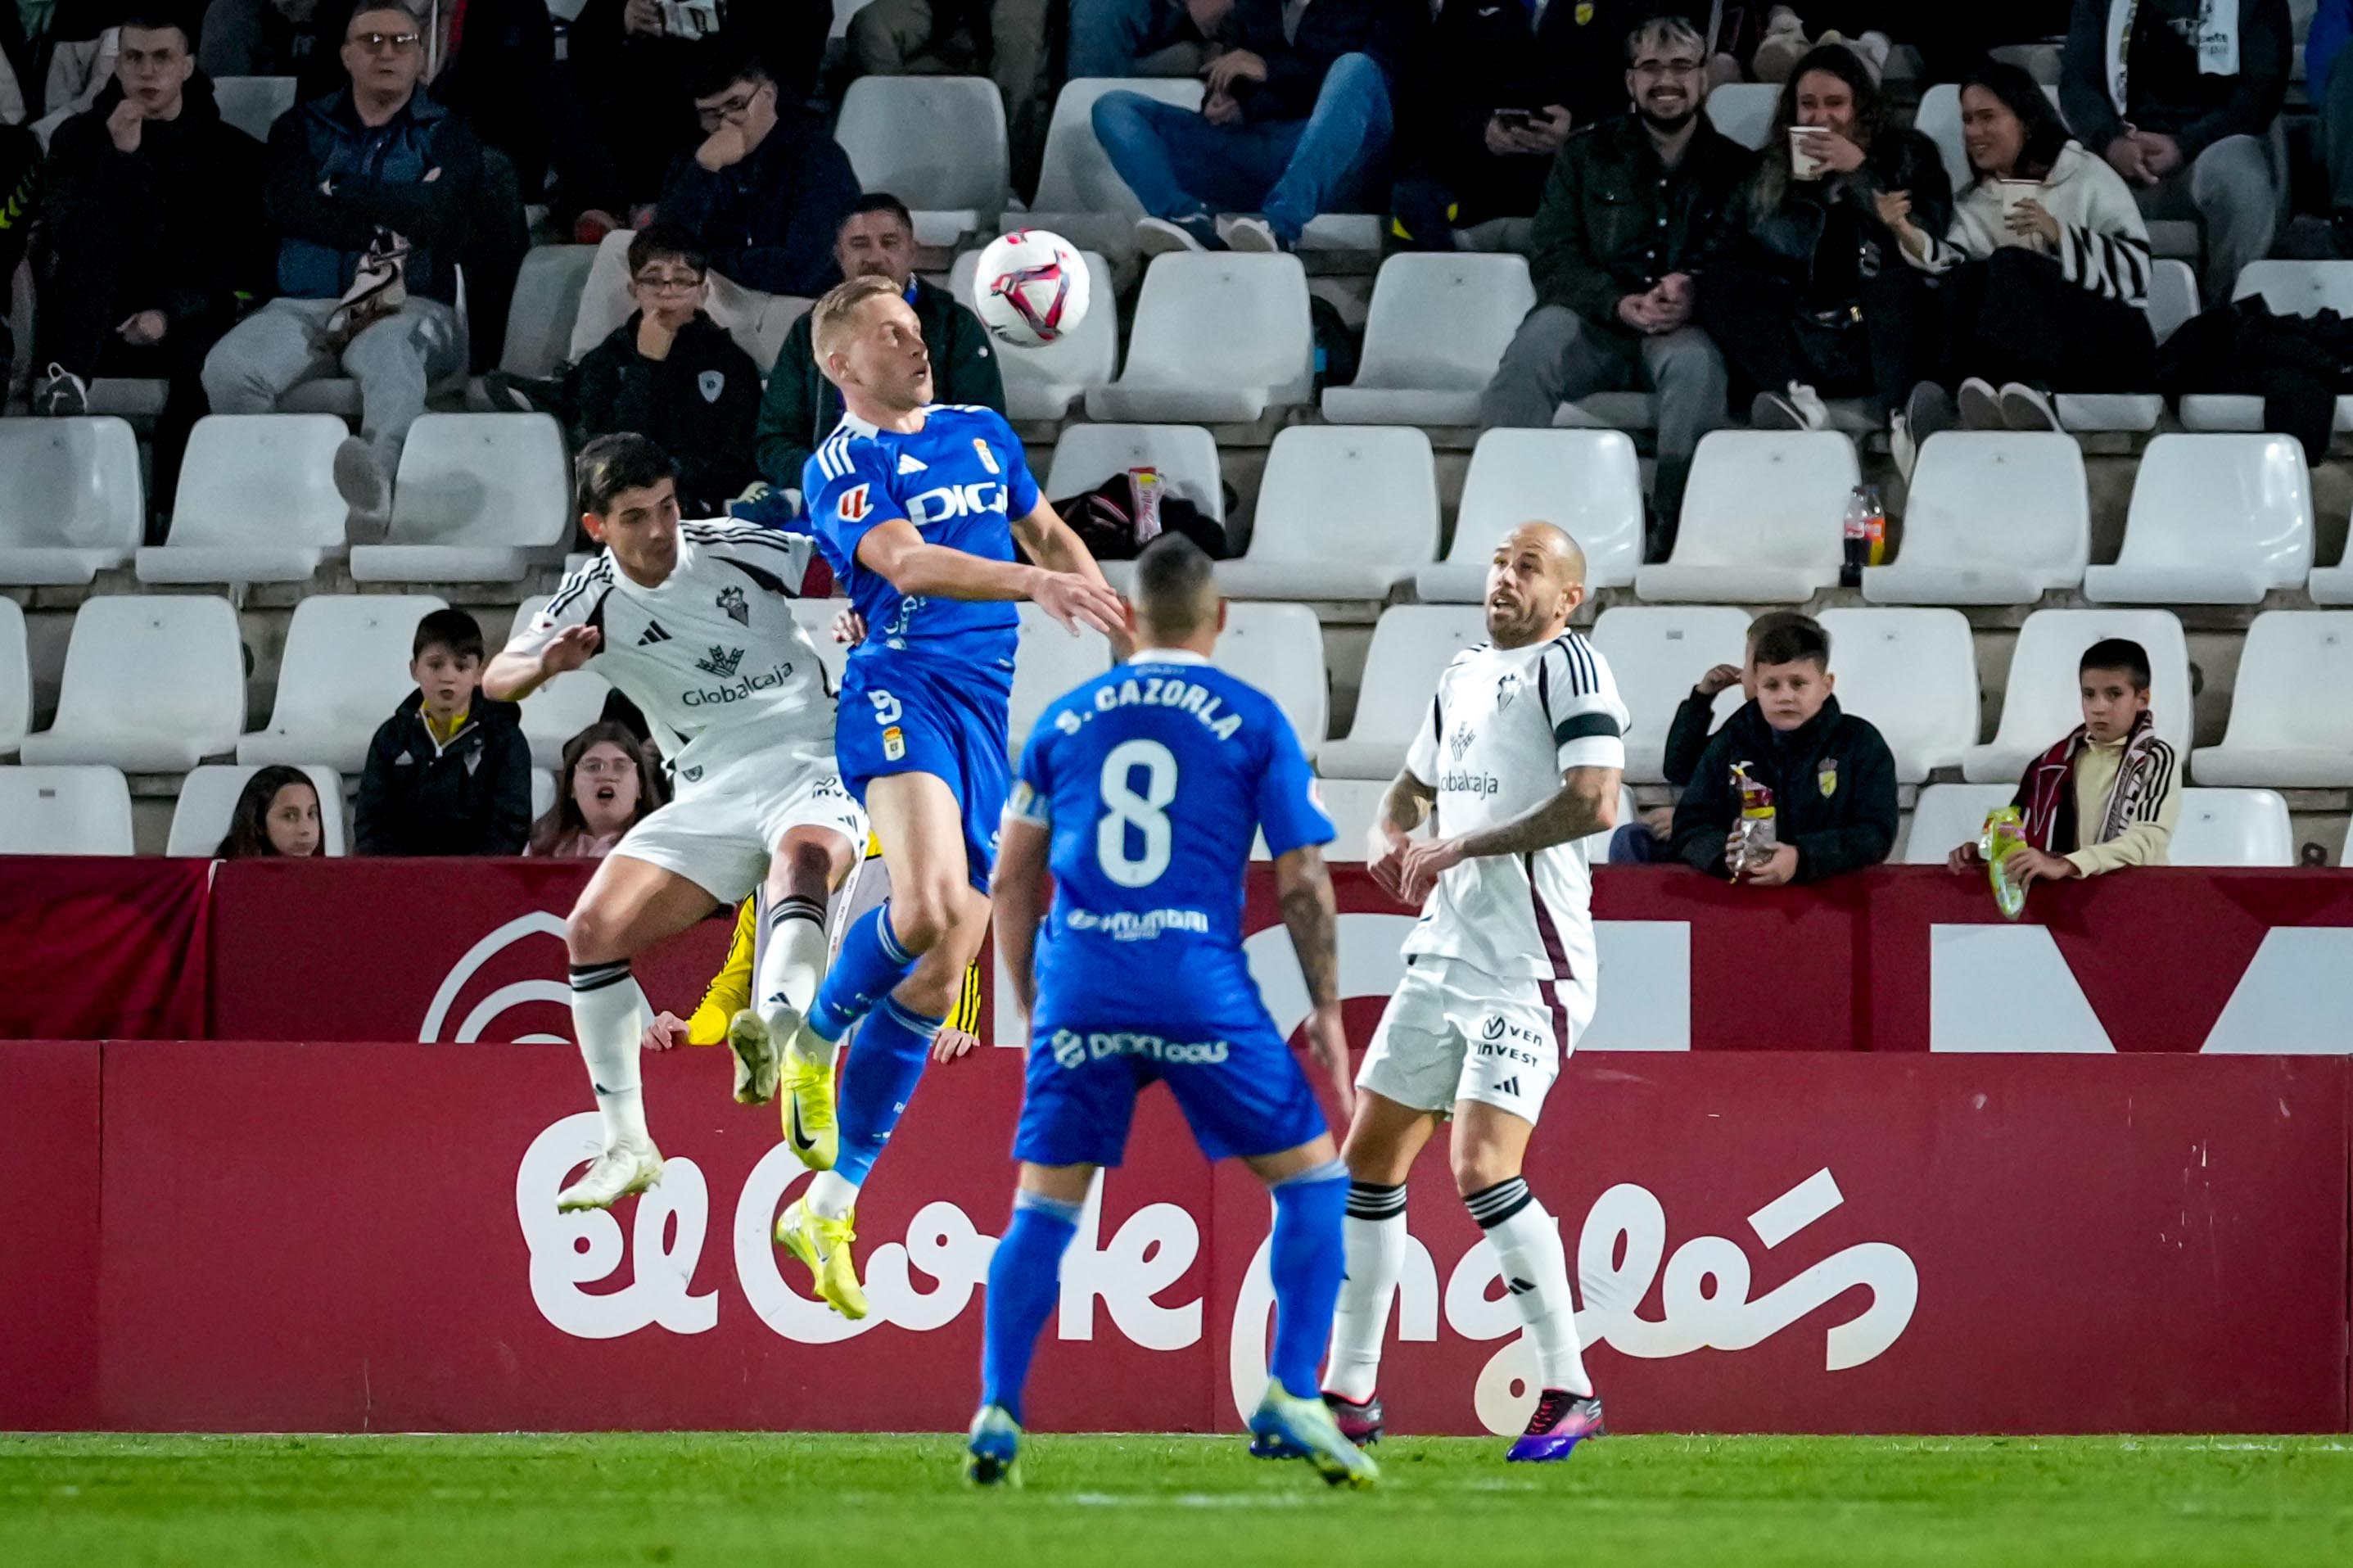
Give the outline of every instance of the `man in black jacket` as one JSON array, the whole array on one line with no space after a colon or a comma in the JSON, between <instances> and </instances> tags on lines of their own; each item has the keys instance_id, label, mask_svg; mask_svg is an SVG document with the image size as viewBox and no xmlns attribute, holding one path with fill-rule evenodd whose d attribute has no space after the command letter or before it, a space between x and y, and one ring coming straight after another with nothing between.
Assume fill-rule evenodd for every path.
<instances>
[{"instance_id":1,"label":"man in black jacket","mask_svg":"<svg viewBox=\"0 0 2353 1568\"><path fill-rule=\"evenodd\" d=\"M1709 743L1674 813L1672 856L1711 874L1764 885L1812 882L1884 861L1893 847L1898 819L1894 767L1884 740L1867 720L1843 714L1832 694L1830 638L1810 618L1797 618L1757 637L1754 658L1757 695ZM1736 765L1771 792L1777 845L1768 854L1749 859L1736 835L1744 806L1731 772Z\"/></svg>"},{"instance_id":2,"label":"man in black jacket","mask_svg":"<svg viewBox=\"0 0 2353 1568\"><path fill-rule=\"evenodd\" d=\"M1289 249L1311 218L1371 196L1388 163L1394 122L1392 96L1428 24L1424 0L1314 0L1302 10L1277 0L1238 0L1221 32L1229 46L1207 68L1207 94L1198 112L1124 91L1105 94L1093 106L1092 124L1108 158L1147 212L1135 235L1141 250Z\"/></svg>"},{"instance_id":3,"label":"man in black jacket","mask_svg":"<svg viewBox=\"0 0 2353 1568\"><path fill-rule=\"evenodd\" d=\"M189 431L206 408L201 377L206 355L236 319L237 294L266 287L269 258L261 218L262 151L257 141L221 120L209 80L195 72L188 35L178 22L136 13L122 25L114 78L89 111L65 121L52 137L44 235L37 264L40 299L35 363L47 368L32 395L36 413L75 416L87 411L87 380L96 375L165 378L170 391L156 432L153 495L170 497Z\"/></svg>"},{"instance_id":4,"label":"man in black jacket","mask_svg":"<svg viewBox=\"0 0 2353 1568\"><path fill-rule=\"evenodd\" d=\"M517 705L486 698L478 690L486 649L478 622L463 610L442 609L422 618L415 636L411 671L419 686L377 730L364 766L354 819L357 853L364 855L514 855L524 847L531 821L531 758Z\"/></svg>"},{"instance_id":5,"label":"man in black jacket","mask_svg":"<svg viewBox=\"0 0 2353 1568\"><path fill-rule=\"evenodd\" d=\"M1607 120L1574 135L1554 164L1532 234L1537 306L1524 321L1481 400L1481 427L1548 428L1559 405L1600 391L1640 387L1658 397L1654 544L1674 525L1694 451L1701 436L1724 420L1727 375L1720 352L1694 322L1693 268L1748 168L1749 155L1716 131L1702 111L1707 90L1704 42L1686 21L1672 16L1647 21L1629 36L1626 82L1636 113Z\"/></svg>"}]
</instances>

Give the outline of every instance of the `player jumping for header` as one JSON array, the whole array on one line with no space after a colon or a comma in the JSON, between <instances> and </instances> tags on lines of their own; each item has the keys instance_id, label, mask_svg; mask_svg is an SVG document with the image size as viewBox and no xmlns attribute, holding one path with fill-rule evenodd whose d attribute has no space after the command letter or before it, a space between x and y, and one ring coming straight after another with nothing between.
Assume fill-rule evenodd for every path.
<instances>
[{"instance_id":1,"label":"player jumping for header","mask_svg":"<svg viewBox=\"0 0 2353 1568\"><path fill-rule=\"evenodd\" d=\"M1026 1092L1014 1152L1021 1163L1012 1220L990 1263L982 1406L971 1427L966 1475L980 1484L1016 1481L1023 1391L1036 1341L1059 1298L1058 1272L1098 1168L1120 1163L1138 1090L1165 1080L1208 1158L1239 1157L1272 1189L1275 1211L1269 1258L1276 1308L1271 1383L1249 1425L1269 1449L1308 1458L1330 1482L1368 1486L1378 1471L1343 1435L1317 1394L1315 1374L1338 1290L1348 1180L1308 1080L1262 1004L1241 946L1242 888L1255 833L1263 830L1287 926L1313 1001L1306 1036L1344 1108L1349 1098L1337 978L1334 897L1320 850L1333 836L1299 740L1271 699L1208 663L1224 616L1208 558L1186 538L1168 535L1143 552L1132 610L1137 655L1050 705L1024 747L1004 831L995 891L999 951L1031 1027ZM1041 939L1040 896L1050 864L1055 901Z\"/></svg>"},{"instance_id":2,"label":"player jumping for header","mask_svg":"<svg viewBox=\"0 0 2353 1568\"><path fill-rule=\"evenodd\" d=\"M1120 606L1089 554L1043 497L1004 418L984 408L934 404L932 371L920 321L888 277L865 277L839 285L813 309L813 349L823 374L841 391L846 415L805 466L803 492L820 542L866 630L844 670L837 752L844 779L870 812L894 884L891 900L849 927L818 996L789 1046L786 1083L807 1139L793 1140L797 1154L819 1174L777 1220L776 1239L810 1268L818 1294L850 1319L867 1308L850 1251L856 1195L905 1106L987 927L988 876L1008 784L1008 707L1018 620L1013 600L1032 599L1072 631L1089 625L1124 644ZM864 1018L842 1086L837 1128L831 1069L836 1042ZM1031 563L1014 558L1017 536Z\"/></svg>"},{"instance_id":3,"label":"player jumping for header","mask_svg":"<svg viewBox=\"0 0 2353 1568\"><path fill-rule=\"evenodd\" d=\"M655 1182L663 1164L647 1128L640 1090L639 1036L649 1010L629 968L633 954L744 898L766 877L769 928L749 1007L730 1023L737 1100L763 1104L776 1096L780 1067L774 1023L797 1024L825 969L827 903L866 842L865 818L837 774L832 747L835 711L817 652L791 611L815 543L758 525L680 520L673 462L644 436L618 433L588 443L575 464L585 528L605 551L572 575L486 668L481 687L494 699L520 700L552 677L591 662L638 705L659 732L676 779L676 799L637 824L598 866L566 922L574 1025L605 1125L605 1150L580 1181L558 1194L559 1210L603 1208Z\"/></svg>"},{"instance_id":4,"label":"player jumping for header","mask_svg":"<svg viewBox=\"0 0 2353 1568\"><path fill-rule=\"evenodd\" d=\"M1541 1391L1532 1421L1509 1451L1512 1460L1565 1459L1579 1440L1602 1434L1602 1408L1583 1367L1563 1245L1554 1220L1522 1179L1523 1159L1544 1098L1597 1002L1588 855L1577 841L1614 826L1628 714L1605 662L1567 623L1585 598L1583 553L1561 529L1532 522L1497 546L1487 579L1483 615L1492 643L1460 652L1446 669L1404 768L1388 789L1374 830L1371 872L1388 890L1424 911L1403 948L1409 966L1366 1055L1345 1152L1351 1181L1345 1227L1346 1270L1324 1387L1340 1427L1360 1444L1381 1435L1377 1378L1383 1335L1405 1255L1408 1171L1440 1120L1453 1118L1451 1163L1458 1192L1493 1245L1536 1356ZM1434 838L1408 837L1435 809Z\"/></svg>"}]
</instances>

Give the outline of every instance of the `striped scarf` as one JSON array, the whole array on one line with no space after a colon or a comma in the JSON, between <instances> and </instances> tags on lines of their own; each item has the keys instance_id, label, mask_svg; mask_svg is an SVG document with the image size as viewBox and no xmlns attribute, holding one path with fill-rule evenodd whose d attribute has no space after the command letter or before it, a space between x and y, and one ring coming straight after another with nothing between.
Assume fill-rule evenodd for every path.
<instances>
[{"instance_id":1,"label":"striped scarf","mask_svg":"<svg viewBox=\"0 0 2353 1568\"><path fill-rule=\"evenodd\" d=\"M2084 843L2106 842L2146 816L2147 804L2162 797L2168 785L2172 752L2158 740L2150 713L2139 714L2127 737L2118 772L2095 834L2079 839L2076 820L2075 762L2089 742L2082 725L2030 765L2022 780L2017 801L2023 813L2026 840L2046 853L2064 854Z\"/></svg>"}]
</instances>

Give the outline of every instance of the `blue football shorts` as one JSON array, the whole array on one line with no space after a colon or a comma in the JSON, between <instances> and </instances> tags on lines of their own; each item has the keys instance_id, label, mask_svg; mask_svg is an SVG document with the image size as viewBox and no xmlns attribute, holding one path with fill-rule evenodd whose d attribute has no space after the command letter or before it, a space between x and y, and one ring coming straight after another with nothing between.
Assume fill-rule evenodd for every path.
<instances>
[{"instance_id":1,"label":"blue football shorts","mask_svg":"<svg viewBox=\"0 0 2353 1568\"><path fill-rule=\"evenodd\" d=\"M1004 677L978 671L938 671L904 661L880 662L853 658L843 674L835 734L836 762L844 781L862 805L873 779L910 772L928 773L946 782L961 805L971 885L986 893L993 868L1000 823L1009 790L1008 727L1009 684Z\"/></svg>"},{"instance_id":2,"label":"blue football shorts","mask_svg":"<svg viewBox=\"0 0 2353 1568\"><path fill-rule=\"evenodd\" d=\"M1033 1038L1028 1060L1024 1101L1013 1150L1016 1160L1050 1166L1082 1164L1114 1167L1121 1163L1138 1093L1155 1081L1166 1081L1203 1152L1212 1160L1274 1154L1306 1144L1330 1129L1303 1072L1286 1042L1267 1023L1227 1033L1198 1030L1162 1033L1133 1029L1041 1028Z\"/></svg>"}]
</instances>

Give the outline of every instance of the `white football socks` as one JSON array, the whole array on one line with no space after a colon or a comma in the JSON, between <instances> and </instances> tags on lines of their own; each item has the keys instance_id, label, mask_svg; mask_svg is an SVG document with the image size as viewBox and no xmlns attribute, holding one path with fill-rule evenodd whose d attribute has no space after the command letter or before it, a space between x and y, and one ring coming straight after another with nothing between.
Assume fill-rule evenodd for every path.
<instances>
[{"instance_id":1,"label":"white football socks","mask_svg":"<svg viewBox=\"0 0 2353 1568\"><path fill-rule=\"evenodd\" d=\"M816 996L827 957L826 908L822 901L794 895L776 901L766 912L767 926L753 988L753 1007L766 1018L781 1004L805 1018ZM798 1032L792 1040L779 1043L789 1049L798 1043Z\"/></svg>"},{"instance_id":2,"label":"white football socks","mask_svg":"<svg viewBox=\"0 0 2353 1568\"><path fill-rule=\"evenodd\" d=\"M602 964L572 966L570 972L571 1005L576 1039L595 1090L607 1149L623 1142L650 1143L643 1109L639 1067L640 1039L649 1010L626 959Z\"/></svg>"},{"instance_id":3,"label":"white football socks","mask_svg":"<svg viewBox=\"0 0 2353 1568\"><path fill-rule=\"evenodd\" d=\"M838 1221L847 1218L854 1208L860 1187L832 1170L818 1172L812 1179L805 1195L810 1213L828 1221Z\"/></svg>"},{"instance_id":4,"label":"white football socks","mask_svg":"<svg viewBox=\"0 0 2353 1568\"><path fill-rule=\"evenodd\" d=\"M1358 1404L1372 1397L1377 1389L1380 1358L1391 1306L1402 1269L1408 1236L1405 1217L1407 1189L1403 1183L1390 1185L1351 1181L1344 1225L1345 1277L1337 1301L1324 1388Z\"/></svg>"},{"instance_id":5,"label":"white football socks","mask_svg":"<svg viewBox=\"0 0 2353 1568\"><path fill-rule=\"evenodd\" d=\"M1541 1387L1588 1396L1593 1391L1582 1361L1564 1246L1554 1220L1520 1177L1514 1177L1464 1197L1465 1204L1496 1249L1504 1282L1521 1315L1538 1360Z\"/></svg>"}]
</instances>

